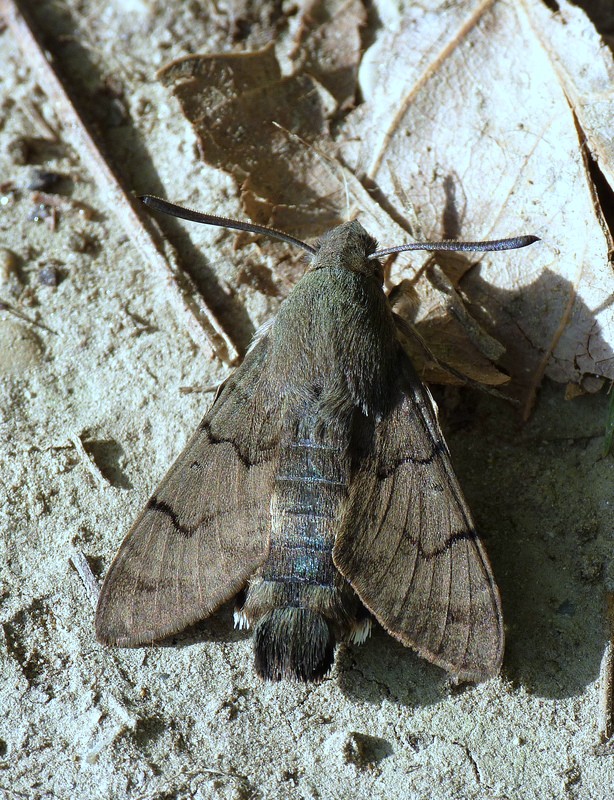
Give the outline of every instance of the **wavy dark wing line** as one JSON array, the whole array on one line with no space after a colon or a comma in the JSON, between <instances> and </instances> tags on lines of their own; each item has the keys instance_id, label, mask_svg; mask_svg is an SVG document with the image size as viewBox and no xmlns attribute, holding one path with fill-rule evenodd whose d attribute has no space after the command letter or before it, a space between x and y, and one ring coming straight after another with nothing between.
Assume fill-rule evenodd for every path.
<instances>
[{"instance_id":1,"label":"wavy dark wing line","mask_svg":"<svg viewBox=\"0 0 614 800\"><path fill-rule=\"evenodd\" d=\"M503 629L499 595L487 557L477 535L474 524L451 465L449 453L438 424L435 407L428 391L421 383L403 352L399 354L398 398L390 412L372 430L370 443L360 445L363 452L353 476L348 503L333 552L334 563L385 629L431 661L463 680L481 680L499 672L503 650Z\"/></svg>"},{"instance_id":2,"label":"wavy dark wing line","mask_svg":"<svg viewBox=\"0 0 614 800\"><path fill-rule=\"evenodd\" d=\"M205 617L238 592L265 559L268 551L270 523L269 502L275 472L280 415L265 404L270 401L266 376L267 338L260 341L222 388L212 407L131 528L110 568L101 591L96 617L96 633L101 642L123 646L134 646L170 635Z\"/></svg>"}]
</instances>

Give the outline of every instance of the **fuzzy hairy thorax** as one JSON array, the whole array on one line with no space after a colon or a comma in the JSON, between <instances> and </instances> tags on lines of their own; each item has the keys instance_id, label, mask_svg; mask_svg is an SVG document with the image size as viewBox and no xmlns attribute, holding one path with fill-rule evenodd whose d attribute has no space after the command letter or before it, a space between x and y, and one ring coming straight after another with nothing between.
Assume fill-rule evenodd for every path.
<instances>
[{"instance_id":1,"label":"fuzzy hairy thorax","mask_svg":"<svg viewBox=\"0 0 614 800\"><path fill-rule=\"evenodd\" d=\"M398 342L395 322L383 287L381 266L377 260L368 260L367 255L375 249L375 242L356 221L335 228L325 236L311 262L309 270L282 304L273 324L267 330L269 343L267 384L274 401L281 395L289 409L300 409L311 396L317 399L315 409L319 419L346 427L353 409L359 408L367 415L381 416L389 403L389 388L393 379Z\"/></svg>"}]
</instances>

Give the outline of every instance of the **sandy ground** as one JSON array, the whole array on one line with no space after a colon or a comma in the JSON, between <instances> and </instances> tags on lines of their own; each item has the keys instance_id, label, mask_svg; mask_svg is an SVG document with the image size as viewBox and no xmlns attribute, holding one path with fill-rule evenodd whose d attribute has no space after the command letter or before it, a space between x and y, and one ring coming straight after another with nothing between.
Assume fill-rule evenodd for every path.
<instances>
[{"instance_id":1,"label":"sandy ground","mask_svg":"<svg viewBox=\"0 0 614 800\"><path fill-rule=\"evenodd\" d=\"M0 35L3 69L0 79L0 176L18 189L0 191L0 246L3 250L0 298L47 326L43 329L5 312L0 315L0 796L8 798L388 798L502 799L611 797L614 784L614 751L601 747L599 666L606 643L603 570L611 547L613 460L601 457L607 400L604 394L566 402L561 385L545 385L532 421L521 429L513 409L492 397L465 391L444 417L457 470L484 537L501 590L508 634L503 675L477 687L453 688L442 671L423 662L379 629L364 646L340 648L333 673L319 686L263 685L253 673L250 637L231 629L231 608L164 647L107 651L94 640L92 605L69 559L82 550L100 579L133 518L200 419L209 402L208 395L180 393L181 386L216 384L228 369L195 347L166 301L164 284L153 276L108 209L101 205L88 172L62 143L41 143L26 157L14 143L23 135L42 137L32 106L52 122L53 112L31 78L26 60L6 31ZM176 54L175 41L200 40L191 17L166 15L137 0L132 3L66 3L81 32L108 49L89 56L125 81L131 91L114 104L103 103L115 156L136 189L199 198L199 206L220 214L238 214L234 182L197 162L191 133L170 96L153 79L155 68ZM201 251L198 280L206 294L212 274L228 318L242 344L273 308L274 299L238 283L226 254L232 251L232 235L168 226L184 255ZM74 209L62 211L56 230L31 218L33 205L27 186L35 166L64 174L64 194L95 209L90 220ZM65 45L77 82L97 92L92 64L76 69L82 54L68 38ZM48 6L44 19L57 36L71 30L61 6ZM43 268L55 268L59 283L46 286ZM135 122L128 127L124 107Z\"/></svg>"}]
</instances>

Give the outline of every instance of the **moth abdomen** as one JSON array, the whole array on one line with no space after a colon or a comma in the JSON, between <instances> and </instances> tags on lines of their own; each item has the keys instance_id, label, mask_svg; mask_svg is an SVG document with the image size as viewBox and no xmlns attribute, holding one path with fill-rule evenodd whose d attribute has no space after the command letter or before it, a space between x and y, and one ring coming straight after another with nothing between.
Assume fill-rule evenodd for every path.
<instances>
[{"instance_id":1,"label":"moth abdomen","mask_svg":"<svg viewBox=\"0 0 614 800\"><path fill-rule=\"evenodd\" d=\"M335 527L340 505L346 497L349 477L347 460L343 448L335 441L316 441L315 437L294 435L280 447L279 463L270 507L271 517L271 538L269 555L263 567L263 580L309 584L332 588L336 572L331 556L335 538Z\"/></svg>"},{"instance_id":2,"label":"moth abdomen","mask_svg":"<svg viewBox=\"0 0 614 800\"><path fill-rule=\"evenodd\" d=\"M275 680L287 678L304 681L322 679L331 668L337 641L349 638L361 639L367 629L363 622L357 622L362 610L360 603L333 563L332 555L338 519L347 495L349 465L345 447L331 436L321 437L305 430L287 439L281 447L271 504L271 536L269 553L257 577L250 582L244 606L237 616L240 624L253 623L256 670L264 679Z\"/></svg>"}]
</instances>

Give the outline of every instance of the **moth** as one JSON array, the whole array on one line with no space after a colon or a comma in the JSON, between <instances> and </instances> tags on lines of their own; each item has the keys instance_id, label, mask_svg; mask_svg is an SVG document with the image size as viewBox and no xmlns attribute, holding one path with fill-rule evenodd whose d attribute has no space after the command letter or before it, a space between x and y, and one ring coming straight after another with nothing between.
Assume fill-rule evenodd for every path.
<instances>
[{"instance_id":1,"label":"moth","mask_svg":"<svg viewBox=\"0 0 614 800\"><path fill-rule=\"evenodd\" d=\"M319 681L330 671L337 642L363 642L369 635L373 618L401 642L461 680L480 681L500 670L504 640L500 598L491 568L453 469L431 395L421 382L400 343L399 326L383 288L382 255L406 249L504 249L529 245L537 236L482 243L417 243L378 251L375 241L356 220L332 229L313 247L275 230L194 212L147 195L143 200L152 208L193 220L262 233L297 244L309 253L310 265L273 320L259 329L241 365L219 388L210 410L125 537L103 583L96 614L96 634L103 644L132 647L167 637L212 614L225 602L237 596L236 625L253 630L256 673L268 680Z\"/></svg>"}]
</instances>

